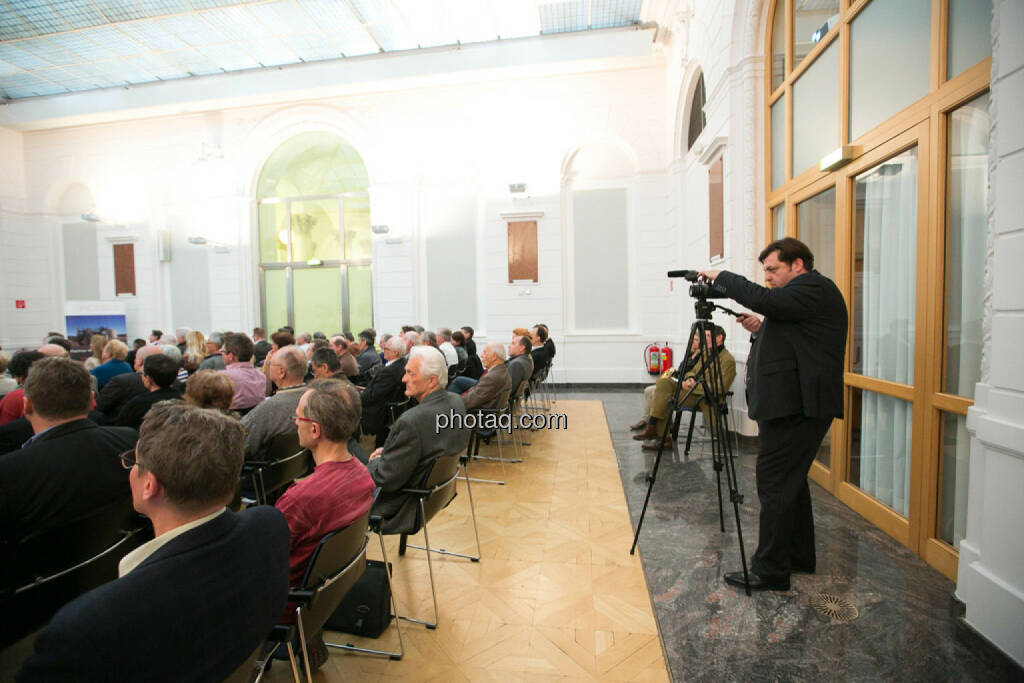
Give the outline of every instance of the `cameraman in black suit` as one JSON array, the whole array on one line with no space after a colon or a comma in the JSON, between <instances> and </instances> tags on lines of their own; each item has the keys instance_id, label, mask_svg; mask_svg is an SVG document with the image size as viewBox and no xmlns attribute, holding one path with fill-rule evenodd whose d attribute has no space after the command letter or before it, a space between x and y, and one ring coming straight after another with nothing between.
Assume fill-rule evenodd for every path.
<instances>
[{"instance_id":1,"label":"cameraman in black suit","mask_svg":"<svg viewBox=\"0 0 1024 683\"><path fill-rule=\"evenodd\" d=\"M815 568L814 528L807 474L832 420L843 415L843 365L848 324L846 304L835 283L813 269L813 256L807 245L789 236L769 244L758 256L765 270L766 289L730 271L702 270L701 277L712 283L714 290L765 316L763 320L745 313L737 319L752 335L752 345L747 364L746 392L749 416L758 422L759 442L756 475L758 495L761 504L759 542L753 558L750 586L753 590L789 590L791 571L812 573ZM744 587L743 572L725 573L726 582Z\"/></svg>"}]
</instances>

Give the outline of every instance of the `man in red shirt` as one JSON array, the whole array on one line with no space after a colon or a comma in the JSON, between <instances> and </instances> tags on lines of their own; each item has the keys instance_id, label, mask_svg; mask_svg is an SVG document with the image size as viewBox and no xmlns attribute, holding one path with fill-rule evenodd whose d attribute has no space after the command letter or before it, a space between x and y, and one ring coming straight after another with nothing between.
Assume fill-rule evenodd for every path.
<instances>
[{"instance_id":1,"label":"man in red shirt","mask_svg":"<svg viewBox=\"0 0 1024 683\"><path fill-rule=\"evenodd\" d=\"M294 588L300 585L310 557L323 536L348 525L369 509L375 485L366 467L347 450L347 443L359 423L361 410L359 394L349 382L329 379L313 382L300 399L294 417L301 446L310 450L316 464L313 474L292 486L277 500L276 507L285 515L290 531L290 583Z\"/></svg>"}]
</instances>

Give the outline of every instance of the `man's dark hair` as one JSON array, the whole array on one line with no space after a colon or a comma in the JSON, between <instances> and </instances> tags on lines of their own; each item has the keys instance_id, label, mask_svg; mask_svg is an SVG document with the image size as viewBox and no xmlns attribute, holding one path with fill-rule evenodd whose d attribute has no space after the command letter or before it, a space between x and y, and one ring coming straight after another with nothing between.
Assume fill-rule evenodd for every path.
<instances>
[{"instance_id":1,"label":"man's dark hair","mask_svg":"<svg viewBox=\"0 0 1024 683\"><path fill-rule=\"evenodd\" d=\"M350 331L346 331L344 332L343 332L341 336L342 336L349 342L353 342L355 341L355 337Z\"/></svg>"},{"instance_id":2,"label":"man's dark hair","mask_svg":"<svg viewBox=\"0 0 1024 683\"><path fill-rule=\"evenodd\" d=\"M326 340L326 335L321 331L315 331L312 336L313 340L319 340L321 339Z\"/></svg>"},{"instance_id":3,"label":"man's dark hair","mask_svg":"<svg viewBox=\"0 0 1024 683\"><path fill-rule=\"evenodd\" d=\"M151 336L155 336L159 339L163 336L163 332L161 330L157 329L153 329L152 331L151 329Z\"/></svg>"},{"instance_id":4,"label":"man's dark hair","mask_svg":"<svg viewBox=\"0 0 1024 683\"><path fill-rule=\"evenodd\" d=\"M401 328L401 333L404 334L407 332L414 331L414 327L410 325L402 325Z\"/></svg>"},{"instance_id":5,"label":"man's dark hair","mask_svg":"<svg viewBox=\"0 0 1024 683\"><path fill-rule=\"evenodd\" d=\"M46 355L32 349L32 351L20 351L14 354L9 363L8 370L12 377L24 383L24 378L28 375L30 367L37 361L46 357Z\"/></svg>"},{"instance_id":6,"label":"man's dark hair","mask_svg":"<svg viewBox=\"0 0 1024 683\"><path fill-rule=\"evenodd\" d=\"M316 348L313 353L311 359L311 363L314 367L322 365L326 365L330 373L335 373L341 370L341 366L340 361L338 356L334 349L327 346Z\"/></svg>"},{"instance_id":7,"label":"man's dark hair","mask_svg":"<svg viewBox=\"0 0 1024 683\"><path fill-rule=\"evenodd\" d=\"M270 337L272 341L279 349L285 346L293 345L295 341L294 335L282 328L276 332Z\"/></svg>"},{"instance_id":8,"label":"man's dark hair","mask_svg":"<svg viewBox=\"0 0 1024 683\"><path fill-rule=\"evenodd\" d=\"M72 345L70 341L63 336L52 336L46 339L46 344L54 344L59 346L69 353L72 349Z\"/></svg>"},{"instance_id":9,"label":"man's dark hair","mask_svg":"<svg viewBox=\"0 0 1024 683\"><path fill-rule=\"evenodd\" d=\"M547 341L548 337L548 331L546 327L542 325L536 325L537 333L538 337L542 343Z\"/></svg>"},{"instance_id":10,"label":"man's dark hair","mask_svg":"<svg viewBox=\"0 0 1024 683\"><path fill-rule=\"evenodd\" d=\"M312 344L313 350L317 349L329 347L330 345L327 339L323 338L318 338L313 340Z\"/></svg>"},{"instance_id":11,"label":"man's dark hair","mask_svg":"<svg viewBox=\"0 0 1024 683\"><path fill-rule=\"evenodd\" d=\"M726 332L724 328L720 326L715 325L713 329L712 339L714 340L721 335L722 339L722 344L724 345L726 337Z\"/></svg>"},{"instance_id":12,"label":"man's dark hair","mask_svg":"<svg viewBox=\"0 0 1024 683\"><path fill-rule=\"evenodd\" d=\"M239 421L217 410L200 408L178 400L158 402L147 413L140 428L137 449L137 462L140 470L153 473L164 489L169 500L181 510L189 512L199 511L220 503L227 504L234 496L244 458L245 430Z\"/></svg>"},{"instance_id":13,"label":"man's dark hair","mask_svg":"<svg viewBox=\"0 0 1024 683\"><path fill-rule=\"evenodd\" d=\"M232 333L225 336L223 343L223 348L229 353L235 356L239 362L247 362L252 359L254 352L254 345L251 339L243 333Z\"/></svg>"},{"instance_id":14,"label":"man's dark hair","mask_svg":"<svg viewBox=\"0 0 1024 683\"><path fill-rule=\"evenodd\" d=\"M146 346L146 340L139 338L135 338L132 343L135 350L137 350L145 346Z\"/></svg>"},{"instance_id":15,"label":"man's dark hair","mask_svg":"<svg viewBox=\"0 0 1024 683\"><path fill-rule=\"evenodd\" d=\"M87 415L92 402L91 379L89 374L81 363L62 357L43 358L32 364L25 385L25 396L32 402L33 408L41 417L54 420L72 418Z\"/></svg>"},{"instance_id":16,"label":"man's dark hair","mask_svg":"<svg viewBox=\"0 0 1024 683\"><path fill-rule=\"evenodd\" d=\"M528 353L532 348L532 340L527 336L520 336L519 339L520 344Z\"/></svg>"},{"instance_id":17,"label":"man's dark hair","mask_svg":"<svg viewBox=\"0 0 1024 683\"><path fill-rule=\"evenodd\" d=\"M451 335L451 339L453 343L457 343L458 345L462 345L466 342L466 337L462 330L454 330Z\"/></svg>"},{"instance_id":18,"label":"man's dark hair","mask_svg":"<svg viewBox=\"0 0 1024 683\"><path fill-rule=\"evenodd\" d=\"M260 327L254 327L253 330L253 337L258 336L262 338L266 336L264 328Z\"/></svg>"},{"instance_id":19,"label":"man's dark hair","mask_svg":"<svg viewBox=\"0 0 1024 683\"><path fill-rule=\"evenodd\" d=\"M170 357L161 353L146 357L143 363L143 374L149 377L156 385L162 389L168 389L173 385L178 373L178 364Z\"/></svg>"},{"instance_id":20,"label":"man's dark hair","mask_svg":"<svg viewBox=\"0 0 1024 683\"><path fill-rule=\"evenodd\" d=\"M375 343L375 339L376 335L374 331L370 329L365 329L359 333L359 338L365 342L366 342L367 346L372 348Z\"/></svg>"},{"instance_id":21,"label":"man's dark hair","mask_svg":"<svg viewBox=\"0 0 1024 683\"><path fill-rule=\"evenodd\" d=\"M425 329L422 325L414 325L414 331L422 335L424 333Z\"/></svg>"},{"instance_id":22,"label":"man's dark hair","mask_svg":"<svg viewBox=\"0 0 1024 683\"><path fill-rule=\"evenodd\" d=\"M282 330L286 331L294 337L295 335L295 328L289 325L285 325L280 328L280 330Z\"/></svg>"},{"instance_id":23,"label":"man's dark hair","mask_svg":"<svg viewBox=\"0 0 1024 683\"><path fill-rule=\"evenodd\" d=\"M801 259L806 270L813 270L814 264L814 256L806 244L792 237L784 237L769 244L761 251L758 258L759 262L763 263L770 254L777 251L779 261L791 266L796 259Z\"/></svg>"},{"instance_id":24,"label":"man's dark hair","mask_svg":"<svg viewBox=\"0 0 1024 683\"><path fill-rule=\"evenodd\" d=\"M358 392L350 382L335 379L317 380L310 385L305 407L305 417L318 423L323 431L324 436L329 442L344 443L352 436L361 418L361 402Z\"/></svg>"},{"instance_id":25,"label":"man's dark hair","mask_svg":"<svg viewBox=\"0 0 1024 683\"><path fill-rule=\"evenodd\" d=\"M475 333L474 329L470 326L467 325L462 327L461 329L466 336L467 339L472 339Z\"/></svg>"}]
</instances>

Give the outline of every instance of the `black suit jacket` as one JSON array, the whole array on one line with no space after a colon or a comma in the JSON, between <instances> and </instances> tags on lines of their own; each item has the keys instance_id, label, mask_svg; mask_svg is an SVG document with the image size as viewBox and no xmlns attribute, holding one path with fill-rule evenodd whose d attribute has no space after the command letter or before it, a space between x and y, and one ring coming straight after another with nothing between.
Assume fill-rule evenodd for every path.
<instances>
[{"instance_id":1,"label":"black suit jacket","mask_svg":"<svg viewBox=\"0 0 1024 683\"><path fill-rule=\"evenodd\" d=\"M119 426L131 427L137 431L149 409L158 402L182 398L181 393L173 388L168 389L159 389L155 391L148 391L144 394L133 397L124 406L118 415L115 424Z\"/></svg>"},{"instance_id":2,"label":"black suit jacket","mask_svg":"<svg viewBox=\"0 0 1024 683\"><path fill-rule=\"evenodd\" d=\"M82 516L100 506L131 495L126 471L117 456L135 445L137 434L134 429L122 427L101 427L85 418L54 427L39 435L33 443L0 459L0 543L16 541L30 534L58 526L65 521Z\"/></svg>"},{"instance_id":3,"label":"black suit jacket","mask_svg":"<svg viewBox=\"0 0 1024 683\"><path fill-rule=\"evenodd\" d=\"M380 370L370 381L360 395L362 407L362 426L364 432L376 434L387 426L388 417L387 402L392 401L400 401L404 399L405 386L402 380L407 362L405 358L400 358Z\"/></svg>"},{"instance_id":4,"label":"black suit jacket","mask_svg":"<svg viewBox=\"0 0 1024 683\"><path fill-rule=\"evenodd\" d=\"M33 436L34 432L28 418L22 417L0 426L0 455L19 450L25 442ZM106 424L106 416L96 411L91 411L88 416L91 421L99 425Z\"/></svg>"},{"instance_id":5,"label":"black suit jacket","mask_svg":"<svg viewBox=\"0 0 1024 683\"><path fill-rule=\"evenodd\" d=\"M96 410L106 415L111 422L116 418L126 403L134 397L147 393L148 389L143 385L140 373L134 372L115 376L108 381L96 397Z\"/></svg>"},{"instance_id":6,"label":"black suit jacket","mask_svg":"<svg viewBox=\"0 0 1024 683\"><path fill-rule=\"evenodd\" d=\"M261 340L254 343L254 365L258 367L258 366L262 365L272 347L270 343L265 340Z\"/></svg>"},{"instance_id":7,"label":"black suit jacket","mask_svg":"<svg viewBox=\"0 0 1024 683\"><path fill-rule=\"evenodd\" d=\"M35 641L35 653L16 675L17 682L69 680L82 681L222 681L241 665L265 638L282 614L286 602L289 573L289 531L283 515L273 507L258 506L237 514L227 511L212 520L177 537L158 549L131 572L76 599L61 609Z\"/></svg>"},{"instance_id":8,"label":"black suit jacket","mask_svg":"<svg viewBox=\"0 0 1024 683\"><path fill-rule=\"evenodd\" d=\"M753 283L738 275L726 271L720 273L714 284L715 289L765 317L753 343L747 365L747 400L750 418L761 421L798 414L815 418L833 418L843 416L843 376L847 326L847 309L841 293L833 282L814 270L794 277L785 287L769 289Z\"/></svg>"},{"instance_id":9,"label":"black suit jacket","mask_svg":"<svg viewBox=\"0 0 1024 683\"><path fill-rule=\"evenodd\" d=\"M533 360L534 366L532 376L538 376L549 363L550 361L550 356L545 346L532 348L530 354Z\"/></svg>"}]
</instances>

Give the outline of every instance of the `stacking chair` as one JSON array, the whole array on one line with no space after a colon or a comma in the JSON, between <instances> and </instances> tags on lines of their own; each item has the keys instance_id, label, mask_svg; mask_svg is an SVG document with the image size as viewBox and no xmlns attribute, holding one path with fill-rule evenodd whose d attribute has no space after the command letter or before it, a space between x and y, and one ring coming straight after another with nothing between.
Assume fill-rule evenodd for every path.
<instances>
[{"instance_id":1,"label":"stacking chair","mask_svg":"<svg viewBox=\"0 0 1024 683\"><path fill-rule=\"evenodd\" d=\"M248 476L255 499L243 498L243 503L264 505L273 504L278 496L294 481L311 473L315 465L310 453L299 445L297 433L275 436L268 453L268 460L264 462L248 462L243 465L243 477Z\"/></svg>"},{"instance_id":2,"label":"stacking chair","mask_svg":"<svg viewBox=\"0 0 1024 683\"><path fill-rule=\"evenodd\" d=\"M449 385L458 375L458 364L447 366L447 380Z\"/></svg>"},{"instance_id":3,"label":"stacking chair","mask_svg":"<svg viewBox=\"0 0 1024 683\"><path fill-rule=\"evenodd\" d=\"M43 627L62 606L84 593L117 578L119 561L143 541L152 537L151 525L133 511L131 500L126 497L59 527L34 534L21 540L4 561L4 585L0 591L0 612L6 616L0 620L0 650Z\"/></svg>"},{"instance_id":4,"label":"stacking chair","mask_svg":"<svg viewBox=\"0 0 1024 683\"><path fill-rule=\"evenodd\" d=\"M672 428L672 433L673 439L677 444L679 431L681 426L682 412L686 411L691 413L684 451L684 455L688 455L690 451L694 429L696 416L705 400L702 395L694 408L684 407L678 412ZM733 391L729 391L725 393L727 398L733 395Z\"/></svg>"},{"instance_id":5,"label":"stacking chair","mask_svg":"<svg viewBox=\"0 0 1024 683\"><path fill-rule=\"evenodd\" d=\"M308 639L323 630L325 624L365 570L369 520L369 510L343 529L328 533L322 538L311 556L300 588L289 591L289 602L295 604L295 624L277 624L270 635L269 642L286 645L294 681L300 682L296 653L293 644L296 637L304 665L307 682L312 680L312 672L309 662ZM401 659L404 651L401 640L401 632L396 620L399 636L399 652L385 652L345 645L325 643L328 647L390 656L393 659ZM397 616L397 607L392 593L392 606ZM260 668L261 675L265 667L265 662ZM383 559L387 568L386 553Z\"/></svg>"},{"instance_id":6,"label":"stacking chair","mask_svg":"<svg viewBox=\"0 0 1024 683\"><path fill-rule=\"evenodd\" d=\"M399 401L389 401L387 404L389 415L389 421L388 425L389 429L405 411L412 407L412 398L407 397L403 400Z\"/></svg>"},{"instance_id":7,"label":"stacking chair","mask_svg":"<svg viewBox=\"0 0 1024 683\"><path fill-rule=\"evenodd\" d=\"M492 434L491 430L479 427L470 431L470 438L466 453L466 460L467 464L476 458L501 462L503 480L493 480L468 477L468 467L466 467L466 476L460 478L468 481L504 485L505 467L506 462L514 463L523 461L519 459L507 459L503 457L502 440L498 438L493 439L498 447L499 456L479 456L480 441L490 440ZM506 412L509 399L510 391L503 391L490 407L478 409L476 413L479 420L483 420L486 416L494 416L498 418ZM500 431L500 427L493 432L495 438Z\"/></svg>"},{"instance_id":8,"label":"stacking chair","mask_svg":"<svg viewBox=\"0 0 1024 683\"><path fill-rule=\"evenodd\" d=\"M456 480L459 474L460 467L464 462L464 454L462 450L439 457L433 465L424 482L419 488L405 488L400 491L418 497L418 513L411 527L395 533L400 533L399 555L404 555L407 547L426 551L431 585L434 615L433 622L405 616L399 618L423 625L430 629L436 629L438 620L438 611L435 581L432 566L431 554L436 553L469 559L473 562L478 562L480 558L480 544L470 484L467 478L467 487L477 547L477 555L473 556L431 547L428 532L428 523L436 514L449 505L456 495ZM418 533L422 527L425 546L418 546L407 543L407 536ZM380 525L372 530L380 533Z\"/></svg>"}]
</instances>

